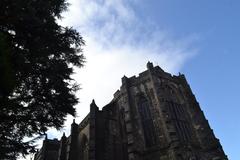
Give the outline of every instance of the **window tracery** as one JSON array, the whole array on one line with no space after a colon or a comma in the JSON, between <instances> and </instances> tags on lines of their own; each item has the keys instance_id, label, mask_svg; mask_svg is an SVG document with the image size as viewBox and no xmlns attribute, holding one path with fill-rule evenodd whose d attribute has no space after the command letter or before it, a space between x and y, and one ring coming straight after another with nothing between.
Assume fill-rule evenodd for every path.
<instances>
[{"instance_id":1,"label":"window tracery","mask_svg":"<svg viewBox=\"0 0 240 160\"><path fill-rule=\"evenodd\" d=\"M141 96L139 99L138 104L138 110L140 115L142 127L144 135L145 143L146 147L150 147L156 144L156 135L154 127L153 121L150 110L150 105L148 101L145 97Z\"/></svg>"}]
</instances>

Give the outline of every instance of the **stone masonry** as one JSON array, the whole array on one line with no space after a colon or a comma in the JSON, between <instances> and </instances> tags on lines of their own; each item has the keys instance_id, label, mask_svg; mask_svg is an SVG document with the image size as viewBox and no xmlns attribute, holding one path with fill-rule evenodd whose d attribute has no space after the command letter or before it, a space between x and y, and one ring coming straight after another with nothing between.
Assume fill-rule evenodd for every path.
<instances>
[{"instance_id":1,"label":"stone masonry","mask_svg":"<svg viewBox=\"0 0 240 160\"><path fill-rule=\"evenodd\" d=\"M135 76L128 78L125 75L122 79L122 85L119 90L115 93L112 101L100 110L95 103L94 100L90 106L90 112L80 124L72 123L71 128L71 134L67 138L64 134L58 144L57 152L53 152L56 160L228 160L219 141L215 136L196 99L190 88L184 75L180 74L177 76L164 72L158 65L154 67L152 63L147 62L147 70L141 73L137 77ZM35 160L45 160L40 157L44 157L43 147L40 152L36 153Z\"/></svg>"}]
</instances>

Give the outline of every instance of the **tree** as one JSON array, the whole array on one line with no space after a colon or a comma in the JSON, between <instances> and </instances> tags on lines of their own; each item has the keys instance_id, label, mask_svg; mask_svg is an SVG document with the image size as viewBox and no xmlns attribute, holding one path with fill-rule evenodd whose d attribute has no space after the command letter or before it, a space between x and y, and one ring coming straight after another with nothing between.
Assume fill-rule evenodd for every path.
<instances>
[{"instance_id":1,"label":"tree","mask_svg":"<svg viewBox=\"0 0 240 160\"><path fill-rule=\"evenodd\" d=\"M82 67L84 61L84 57L82 53L82 48L84 42L80 34L72 28L60 26L56 21L61 18L61 13L66 10L68 5L65 0L1 0L0 3L0 108L0 159L15 159L20 153L24 155L34 150L34 139L27 142L24 141L24 137L33 137L44 135L50 126L59 129L63 126L67 114L75 116L75 109L73 106L78 103L75 93L79 88L75 81L70 77L73 73L73 66Z\"/></svg>"}]
</instances>

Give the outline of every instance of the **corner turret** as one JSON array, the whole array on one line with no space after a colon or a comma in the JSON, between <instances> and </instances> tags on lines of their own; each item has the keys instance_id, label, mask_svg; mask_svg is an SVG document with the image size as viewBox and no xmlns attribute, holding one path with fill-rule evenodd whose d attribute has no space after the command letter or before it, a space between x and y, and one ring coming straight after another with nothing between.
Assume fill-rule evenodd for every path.
<instances>
[{"instance_id":1,"label":"corner turret","mask_svg":"<svg viewBox=\"0 0 240 160\"><path fill-rule=\"evenodd\" d=\"M148 61L147 65L147 69L150 70L154 68L153 63L149 61Z\"/></svg>"}]
</instances>

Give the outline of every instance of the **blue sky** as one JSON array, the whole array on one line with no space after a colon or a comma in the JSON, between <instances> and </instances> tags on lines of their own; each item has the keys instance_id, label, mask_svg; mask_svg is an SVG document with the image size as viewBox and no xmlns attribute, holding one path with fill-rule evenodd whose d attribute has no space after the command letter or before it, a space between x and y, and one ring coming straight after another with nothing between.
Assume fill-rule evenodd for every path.
<instances>
[{"instance_id":1,"label":"blue sky","mask_svg":"<svg viewBox=\"0 0 240 160\"><path fill-rule=\"evenodd\" d=\"M89 111L89 105L93 97L100 108L109 102L113 97L113 93L121 86L121 77L124 75L130 76L135 75L145 70L147 61L152 61L154 65L158 65L168 72L175 74L179 72L184 73L206 116L215 134L220 141L224 149L230 160L239 160L240 156L240 128L239 107L240 73L239 69L240 51L240 10L240 1L222 0L200 0L196 1L190 0L69 0L70 6L68 11L63 14L64 19L58 23L76 28L83 36L86 42L84 49L84 53L87 61L84 68L80 70L76 69L76 73L73 77L81 84L82 89L78 94L80 102L77 106L78 116L75 121L79 122L84 118ZM69 117L63 130L68 134L73 117ZM49 138L60 137L61 133L54 130L49 130Z\"/></svg>"},{"instance_id":2,"label":"blue sky","mask_svg":"<svg viewBox=\"0 0 240 160\"><path fill-rule=\"evenodd\" d=\"M199 36L199 40L193 45L198 48L198 53L185 63L180 70L185 74L207 118L217 137L219 138L226 153L231 160L239 160L240 156L240 139L239 137L240 133L239 116L240 110L239 106L240 74L239 68L240 52L240 20L239 22L240 13L239 9L240 5L239 1L220 0L206 0L196 1L186 0L182 1L176 0L163 1L163 0L156 1L150 0L146 5L142 4L139 10L143 14L142 17L153 18L160 27L169 29L171 33L178 37L184 36L190 34L195 34Z\"/></svg>"},{"instance_id":3,"label":"blue sky","mask_svg":"<svg viewBox=\"0 0 240 160\"><path fill-rule=\"evenodd\" d=\"M240 160L240 136L240 121L239 116L240 110L239 105L240 93L239 95L240 85L240 73L239 68L240 52L240 19L240 9L239 11L240 1L222 0L203 0L199 1L185 0L181 1L177 0L157 0L159 1L150 0L145 4L141 4L141 7L137 8L138 12L140 12L143 19L149 18L154 20L160 28L168 29L175 37L180 37L191 34L195 34L200 38L192 45L198 49L198 53L189 59L179 70L185 74L208 120L216 135L219 139L226 153L231 160Z\"/></svg>"}]
</instances>

